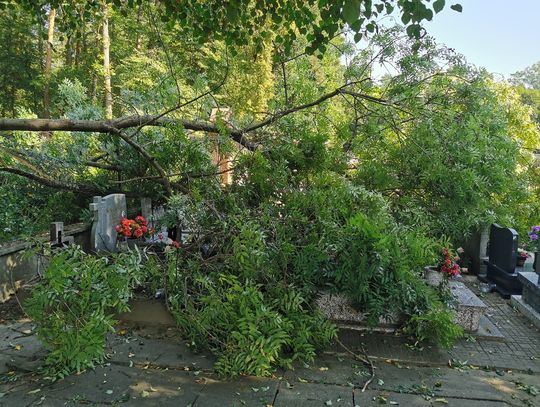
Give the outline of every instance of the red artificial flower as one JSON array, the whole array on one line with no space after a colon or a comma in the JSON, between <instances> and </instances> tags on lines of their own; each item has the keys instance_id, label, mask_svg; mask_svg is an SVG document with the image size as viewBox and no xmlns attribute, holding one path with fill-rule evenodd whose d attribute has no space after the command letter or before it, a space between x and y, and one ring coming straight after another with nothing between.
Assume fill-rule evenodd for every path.
<instances>
[{"instance_id":1,"label":"red artificial flower","mask_svg":"<svg viewBox=\"0 0 540 407\"><path fill-rule=\"evenodd\" d=\"M115 226L115 230L116 230L118 234L127 237L132 237L141 238L147 234L154 233L148 229L147 222L144 217L139 215L135 219L129 219L125 217L122 217L119 224Z\"/></svg>"},{"instance_id":2,"label":"red artificial flower","mask_svg":"<svg viewBox=\"0 0 540 407\"><path fill-rule=\"evenodd\" d=\"M135 221L141 225L147 225L147 220L142 216L140 215L135 218Z\"/></svg>"},{"instance_id":3,"label":"red artificial flower","mask_svg":"<svg viewBox=\"0 0 540 407\"><path fill-rule=\"evenodd\" d=\"M176 248L180 248L180 243L174 240L171 243L171 245L175 247Z\"/></svg>"}]
</instances>

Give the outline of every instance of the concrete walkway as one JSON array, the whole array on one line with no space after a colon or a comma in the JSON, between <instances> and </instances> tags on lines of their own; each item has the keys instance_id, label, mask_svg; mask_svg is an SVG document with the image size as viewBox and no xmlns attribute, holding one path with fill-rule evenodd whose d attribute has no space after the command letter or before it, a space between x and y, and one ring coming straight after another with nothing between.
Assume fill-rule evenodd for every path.
<instances>
[{"instance_id":1,"label":"concrete walkway","mask_svg":"<svg viewBox=\"0 0 540 407\"><path fill-rule=\"evenodd\" d=\"M271 378L242 377L231 381L220 380L212 371L214 359L211 354L194 354L182 340L176 330L169 328L119 328L108 339L108 363L95 369L51 384L32 372L41 364L45 353L35 335L30 320L8 321L0 325L0 406L52 406L77 405L108 406L112 405L145 406L215 407L220 406L352 406L400 405L409 406L451 405L468 407L493 406L540 406L540 333L496 294L487 294L482 298L491 309L489 317L505 336L505 341L463 339L449 352L427 344L420 348L409 345L404 338L392 335L354 333L342 337L351 348L359 349L362 343L374 361L376 378L367 391L362 394L361 387L369 375L368 370L339 347L319 356L312 366L298 366L295 370L279 371Z\"/></svg>"},{"instance_id":2,"label":"concrete walkway","mask_svg":"<svg viewBox=\"0 0 540 407\"><path fill-rule=\"evenodd\" d=\"M360 388L369 375L367 368L347 355L326 353L321 355L312 366L300 366L294 370L280 371L272 378L258 378L244 377L229 381L220 380L212 372L213 356L206 354L193 354L172 329L150 330L134 330L110 336L108 344L109 360L106 365L52 384L29 372L39 364L44 353L32 332L31 322L18 322L0 326L2 342L0 365L0 406L46 406L83 405L103 406L124 404L130 406L275 406L362 406L383 404L409 406L449 405L460 406L535 406L540 404L540 395L534 396L540 388L540 375L506 369L499 365L495 370L484 370L468 364L421 366L402 361L378 359L375 363L376 378L368 391L362 393Z\"/></svg>"}]
</instances>

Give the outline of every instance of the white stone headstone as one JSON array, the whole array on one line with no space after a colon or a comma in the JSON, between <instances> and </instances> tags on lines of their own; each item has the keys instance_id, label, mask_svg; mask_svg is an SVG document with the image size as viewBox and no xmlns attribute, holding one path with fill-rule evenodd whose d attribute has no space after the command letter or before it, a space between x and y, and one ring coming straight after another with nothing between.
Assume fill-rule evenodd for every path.
<instances>
[{"instance_id":1,"label":"white stone headstone","mask_svg":"<svg viewBox=\"0 0 540 407\"><path fill-rule=\"evenodd\" d=\"M153 222L152 203L151 198L145 197L144 197L140 199L141 207L141 215L149 222L149 226L152 227L153 226Z\"/></svg>"},{"instance_id":2,"label":"white stone headstone","mask_svg":"<svg viewBox=\"0 0 540 407\"><path fill-rule=\"evenodd\" d=\"M94 197L93 202L90 206L90 210L94 213L94 221L92 226L91 239L91 246L93 250L97 252L101 251L116 252L117 233L115 228L119 223L122 217L125 217L127 213L125 194L111 194L102 198L98 196Z\"/></svg>"}]
</instances>

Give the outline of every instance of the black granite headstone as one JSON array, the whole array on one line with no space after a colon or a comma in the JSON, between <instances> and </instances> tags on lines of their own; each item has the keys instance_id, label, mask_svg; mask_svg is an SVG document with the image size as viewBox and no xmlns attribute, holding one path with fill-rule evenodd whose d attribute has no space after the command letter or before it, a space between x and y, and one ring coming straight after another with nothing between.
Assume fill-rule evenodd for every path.
<instances>
[{"instance_id":1,"label":"black granite headstone","mask_svg":"<svg viewBox=\"0 0 540 407\"><path fill-rule=\"evenodd\" d=\"M489 257L489 262L506 272L511 274L514 272L516 265L518 242L518 233L513 229L500 227L498 224L492 224L490 234Z\"/></svg>"},{"instance_id":2,"label":"black granite headstone","mask_svg":"<svg viewBox=\"0 0 540 407\"><path fill-rule=\"evenodd\" d=\"M518 234L514 229L508 228L504 228L496 224L492 224L490 231L490 239L488 252L489 258L487 265L487 280L495 285L495 289L501 293L506 298L513 294L521 294L522 290L522 285L518 278L516 271L516 263L518 244Z\"/></svg>"}]
</instances>

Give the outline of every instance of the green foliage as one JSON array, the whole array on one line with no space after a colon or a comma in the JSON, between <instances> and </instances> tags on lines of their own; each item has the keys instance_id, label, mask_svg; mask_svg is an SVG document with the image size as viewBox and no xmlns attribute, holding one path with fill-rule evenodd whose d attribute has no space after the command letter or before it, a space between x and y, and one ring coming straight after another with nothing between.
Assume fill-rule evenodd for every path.
<instances>
[{"instance_id":1,"label":"green foliage","mask_svg":"<svg viewBox=\"0 0 540 407\"><path fill-rule=\"evenodd\" d=\"M419 271L436 258L437 244L426 237L397 228L385 231L386 226L379 220L371 220L363 214L359 213L349 220L337 239L335 279L340 291L344 293L361 309L368 314L368 323L374 326L378 324L381 317L414 313L415 308L420 309L427 306L426 301L418 295L418 287L423 285Z\"/></svg>"},{"instance_id":2,"label":"green foliage","mask_svg":"<svg viewBox=\"0 0 540 407\"><path fill-rule=\"evenodd\" d=\"M180 326L191 337L193 346L209 347L219 357L215 367L218 373L225 376L235 376L239 374L266 376L272 374L277 366L290 367L292 362L296 360L311 362L315 355L315 351L328 344L336 336L336 328L319 314L309 309L304 298L294 288L283 286L269 288L230 274L221 274L213 276L200 276L193 277L203 290L199 297L191 296L187 297L175 296L171 297L172 309Z\"/></svg>"},{"instance_id":3,"label":"green foliage","mask_svg":"<svg viewBox=\"0 0 540 407\"><path fill-rule=\"evenodd\" d=\"M450 349L457 339L461 338L464 333L463 329L459 326L453 323L454 315L450 310L440 307L431 309L424 313L413 315L407 327L407 332L413 335L420 340L434 340L445 348Z\"/></svg>"},{"instance_id":4,"label":"green foliage","mask_svg":"<svg viewBox=\"0 0 540 407\"><path fill-rule=\"evenodd\" d=\"M21 111L27 110L41 111L39 92L42 85L40 81L40 58L38 43L32 38L35 34L35 22L30 13L16 5L11 5L0 13L0 41L3 45L0 49L0 80L2 97L0 101L0 116L6 116L17 117Z\"/></svg>"},{"instance_id":5,"label":"green foliage","mask_svg":"<svg viewBox=\"0 0 540 407\"><path fill-rule=\"evenodd\" d=\"M380 191L388 198L394 216L401 224L422 226L434 237L447 236L457 243L479 226L496 221L510 225L516 223L515 215L524 211L514 209L522 202L530 202L526 185L536 186L526 180L536 171L530 152L540 145L537 131L518 100L509 92L493 82L489 74L469 68L461 58L445 48L438 47L428 38L416 54L404 49L401 45L386 47L384 57L401 71L384 84L384 94L399 103L400 109L377 106L378 113L359 123L357 130L363 136L354 138L350 146L361 163L355 175L356 181L368 189ZM445 72L441 72L439 65L444 60L446 64ZM377 40L386 45L385 36Z\"/></svg>"},{"instance_id":6,"label":"green foliage","mask_svg":"<svg viewBox=\"0 0 540 407\"><path fill-rule=\"evenodd\" d=\"M0 173L0 204L2 208L0 212L0 241L9 241L17 238L33 236L38 233L48 230L50 223L61 219L67 223L79 221L78 216L79 197L67 192L55 193L40 185L22 178L15 178Z\"/></svg>"},{"instance_id":7,"label":"green foliage","mask_svg":"<svg viewBox=\"0 0 540 407\"><path fill-rule=\"evenodd\" d=\"M75 246L56 253L51 257L41 283L33 289L32 295L25 304L25 310L37 325L38 336L49 350L46 361L46 374L53 379L61 378L69 374L93 367L104 360L105 334L112 329L114 312L126 312L133 287L140 281L141 259L139 252L116 255L110 258L87 255L79 247Z\"/></svg>"},{"instance_id":8,"label":"green foliage","mask_svg":"<svg viewBox=\"0 0 540 407\"><path fill-rule=\"evenodd\" d=\"M512 80L511 80L514 84L524 86L525 88L532 89L540 90L540 61L523 70L512 74Z\"/></svg>"},{"instance_id":9,"label":"green foliage","mask_svg":"<svg viewBox=\"0 0 540 407\"><path fill-rule=\"evenodd\" d=\"M383 316L399 315L413 335L449 346L460 335L442 294L426 286L421 277L423 267L434 262L443 234L457 242L478 225L495 220L526 225L538 207L538 175L531 152L540 145L528 113L511 90L494 82L488 73L469 67L461 57L427 37L417 41L421 23L443 9L447 1L255 1L142 2L139 9L131 2L117 2L111 17L113 62L113 87L116 116L164 113L174 118L207 121L213 107L234 107L229 126L240 128L260 117L277 118L272 124L244 136L260 146L254 151L242 151L231 141L222 117L216 120L220 133L209 138L176 125L122 131L153 157L145 160L134 148L109 134L56 132L48 138L17 132L1 139L1 164L65 183L65 189L81 184L89 191L121 191L134 196L150 196L157 204L166 200L151 163L158 163L169 175L175 194L169 198L163 224L192 232L182 249L167 249L165 264L156 255L148 260L143 282L150 291L166 287L168 304L195 347L210 348L218 357L217 370L223 375L251 374L268 375L278 366L288 366L295 360L311 361L315 352L334 338L335 328L310 308L321 290L345 293L375 326ZM76 252L73 260L60 254L32 302L42 337L52 350L49 362L55 372L77 371L102 358L103 334L111 326L112 307L124 306L133 282L128 273L115 273L122 259L93 259ZM91 46L100 22L100 2L63 3L58 15L60 31L72 36L57 43L66 60L54 62L52 116L74 119L97 119L104 115L98 101L103 90L96 47ZM56 208L65 221L70 208L87 206L87 197L53 193L41 187L27 197L24 183L4 177L0 187L6 194L7 219L26 218L22 224L38 227L35 208ZM210 156L217 143L221 152L230 153L234 168L232 185L221 186ZM380 30L374 21L397 5L406 29ZM355 41L367 33L371 44L359 52L343 37L331 38L347 23L355 33ZM31 105L31 83L18 84L26 95L18 116L30 117L40 109ZM311 103L339 88L344 93L282 118L276 112ZM376 82L374 64L395 66L396 74ZM32 22L28 22L19 43L28 43L32 37ZM39 221L46 223L54 211L40 211ZM53 309L59 318L43 319Z\"/></svg>"},{"instance_id":10,"label":"green foliage","mask_svg":"<svg viewBox=\"0 0 540 407\"><path fill-rule=\"evenodd\" d=\"M235 182L225 193L212 195L212 207L220 212L218 219L211 208L203 207L196 211L205 242L198 252L193 246L169 253L167 278L168 298L179 324L189 336L194 346L209 348L218 356L217 370L223 375L250 374L270 374L276 366L288 366L293 360L310 360L317 349L331 339L333 330L308 306L322 288L345 293L368 318L369 324L376 325L381 317L400 315L407 321L413 316L426 315L436 305L445 310L436 292L430 291L421 278L422 266L435 261L440 245L416 230L401 226L395 222L382 195L368 191L351 183L346 177L332 148L326 146L325 136L310 136L301 144L284 140L268 155L258 152L239 161L235 173ZM432 338L447 345L457 338L455 325L443 327L440 321L445 314L441 313L437 318L425 320L418 328L419 333L429 332ZM189 213L190 201L175 198L169 202L169 213ZM212 235L204 234L204 230L213 230Z\"/></svg>"},{"instance_id":11,"label":"green foliage","mask_svg":"<svg viewBox=\"0 0 540 407\"><path fill-rule=\"evenodd\" d=\"M180 2L170 0L161 2L160 19L173 28L178 24L184 32L190 34L200 43L216 40L222 40L229 45L243 46L253 41L257 50L262 50L266 42L276 33L274 41L289 51L298 35L305 35L310 43L306 50L311 53L318 51L324 53L330 40L347 24L350 30L358 34L375 32L378 28L378 19L393 12L397 8L403 24L408 25L407 31L411 37L421 38L421 22L432 20L434 14L440 12L445 6L445 0L434 1L432 8L430 0L410 0L406 1L386 0L343 0L339 1L321 0L277 0L269 2L250 0L237 0L233 2L224 2L220 0L188 0ZM85 2L81 5L78 1L67 2L58 0L46 1L13 0L30 10L41 11L49 5L58 9L60 5L67 12L66 25L72 29L80 24L78 14L82 5L86 15L100 15L102 2ZM136 5L135 1L123 2L115 0L107 0L103 3L110 4L123 15L127 15L135 9ZM463 7L459 4L453 4L450 8L461 13ZM145 3L137 1L137 5Z\"/></svg>"}]
</instances>

